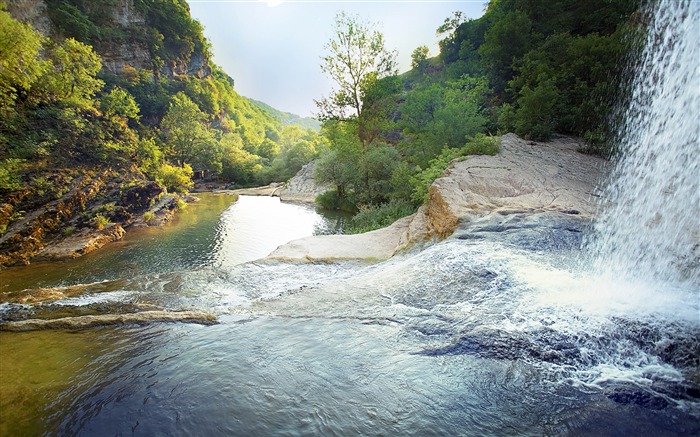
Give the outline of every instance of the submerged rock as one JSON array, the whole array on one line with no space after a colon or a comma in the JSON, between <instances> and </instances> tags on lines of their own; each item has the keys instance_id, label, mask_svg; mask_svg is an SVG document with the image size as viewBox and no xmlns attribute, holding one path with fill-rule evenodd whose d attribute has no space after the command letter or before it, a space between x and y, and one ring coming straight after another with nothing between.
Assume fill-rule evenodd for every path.
<instances>
[{"instance_id":1,"label":"submerged rock","mask_svg":"<svg viewBox=\"0 0 700 437\"><path fill-rule=\"evenodd\" d=\"M215 314L197 311L145 311L136 313L124 314L113 314L91 315L53 319L32 319L0 323L0 331L6 331L19 332L48 329L85 329L99 326L133 324L140 324L158 322L178 322L210 325L218 323Z\"/></svg>"}]
</instances>

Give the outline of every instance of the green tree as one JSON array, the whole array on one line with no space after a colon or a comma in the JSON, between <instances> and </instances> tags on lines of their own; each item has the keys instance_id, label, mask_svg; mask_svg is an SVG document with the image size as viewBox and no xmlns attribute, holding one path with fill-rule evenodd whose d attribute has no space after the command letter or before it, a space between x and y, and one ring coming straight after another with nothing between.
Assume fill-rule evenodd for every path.
<instances>
[{"instance_id":1,"label":"green tree","mask_svg":"<svg viewBox=\"0 0 700 437\"><path fill-rule=\"evenodd\" d=\"M40 80L43 92L48 99L67 105L84 108L93 106L92 97L103 87L104 82L96 76L102 66L101 59L98 54L93 51L92 47L70 38L58 44L53 43L49 45L48 57L51 62L51 67L45 71Z\"/></svg>"},{"instance_id":2,"label":"green tree","mask_svg":"<svg viewBox=\"0 0 700 437\"><path fill-rule=\"evenodd\" d=\"M162 185L166 187L169 191L176 192L186 192L193 184L192 180L193 172L192 168L187 164L185 164L181 167L172 166L168 164L164 164L156 171L155 180Z\"/></svg>"},{"instance_id":3,"label":"green tree","mask_svg":"<svg viewBox=\"0 0 700 437\"><path fill-rule=\"evenodd\" d=\"M533 89L527 86L524 86L517 101L519 108L516 112L515 117L515 122L516 134L527 138L531 138L537 140L548 140L551 136L556 125L556 106L559 101L559 92L552 80L541 79L539 85Z\"/></svg>"},{"instance_id":4,"label":"green tree","mask_svg":"<svg viewBox=\"0 0 700 437\"><path fill-rule=\"evenodd\" d=\"M338 89L332 92L330 97L315 101L320 111L319 117L323 120L332 119L346 119L350 117L360 117L362 109L362 94L372 81L396 73L396 52L387 50L384 45L384 38L382 33L374 29L371 24L362 21L357 17L341 12L335 16L335 36L325 44L326 55L322 59L321 70L334 81Z\"/></svg>"},{"instance_id":5,"label":"green tree","mask_svg":"<svg viewBox=\"0 0 700 437\"><path fill-rule=\"evenodd\" d=\"M13 106L19 94L29 90L47 67L46 63L39 56L43 41L43 37L29 25L13 19L8 12L0 9L0 108Z\"/></svg>"},{"instance_id":6,"label":"green tree","mask_svg":"<svg viewBox=\"0 0 700 437\"><path fill-rule=\"evenodd\" d=\"M176 160L182 165L186 163L193 163L198 161L198 156L204 148L212 146L215 141L211 132L204 123L207 117L190 98L181 92L171 98L170 106L161 124L162 129L165 135L165 140L171 147Z\"/></svg>"},{"instance_id":7,"label":"green tree","mask_svg":"<svg viewBox=\"0 0 700 437\"><path fill-rule=\"evenodd\" d=\"M124 119L139 120L139 108L132 95L120 87L115 87L107 94L102 97L100 107L105 115L109 117L118 117Z\"/></svg>"},{"instance_id":8,"label":"green tree","mask_svg":"<svg viewBox=\"0 0 700 437\"><path fill-rule=\"evenodd\" d=\"M411 64L412 68L417 70L422 73L424 72L426 67L429 51L428 47L424 45L418 47L412 52L411 59Z\"/></svg>"}]
</instances>

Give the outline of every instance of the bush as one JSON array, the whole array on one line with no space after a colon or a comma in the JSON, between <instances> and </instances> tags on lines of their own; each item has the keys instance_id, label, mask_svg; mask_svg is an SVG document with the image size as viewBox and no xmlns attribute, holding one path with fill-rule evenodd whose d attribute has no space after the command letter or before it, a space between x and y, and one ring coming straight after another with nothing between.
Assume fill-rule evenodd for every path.
<instances>
[{"instance_id":1,"label":"bush","mask_svg":"<svg viewBox=\"0 0 700 437\"><path fill-rule=\"evenodd\" d=\"M143 218L146 223L148 223L153 219L154 215L155 214L151 211L148 211L143 214Z\"/></svg>"},{"instance_id":2,"label":"bush","mask_svg":"<svg viewBox=\"0 0 700 437\"><path fill-rule=\"evenodd\" d=\"M183 210L187 207L187 203L182 199L177 199L176 204L177 209L179 210Z\"/></svg>"},{"instance_id":3,"label":"bush","mask_svg":"<svg viewBox=\"0 0 700 437\"><path fill-rule=\"evenodd\" d=\"M93 225L94 225L96 229L100 230L104 229L106 225L110 223L108 218L107 218L101 214L96 214L96 215L93 219Z\"/></svg>"},{"instance_id":4,"label":"bush","mask_svg":"<svg viewBox=\"0 0 700 437\"><path fill-rule=\"evenodd\" d=\"M165 186L168 191L181 193L186 192L193 184L192 180L193 172L192 168L187 163L182 167L176 167L168 164L164 164L156 171L155 180L162 185Z\"/></svg>"},{"instance_id":5,"label":"bush","mask_svg":"<svg viewBox=\"0 0 700 437\"><path fill-rule=\"evenodd\" d=\"M397 220L414 213L416 209L412 203L407 201L391 201L391 202L376 206L371 206L363 208L351 219L349 224L345 230L346 234L354 234L367 232L389 226Z\"/></svg>"},{"instance_id":6,"label":"bush","mask_svg":"<svg viewBox=\"0 0 700 437\"><path fill-rule=\"evenodd\" d=\"M321 208L329 210L337 210L349 212L358 212L353 199L346 197L339 197L337 192L334 190L330 190L316 197L315 201Z\"/></svg>"},{"instance_id":7,"label":"bush","mask_svg":"<svg viewBox=\"0 0 700 437\"><path fill-rule=\"evenodd\" d=\"M0 161L0 189L5 190L17 190L22 187L19 176L20 165L22 161L18 159L7 159Z\"/></svg>"},{"instance_id":8,"label":"bush","mask_svg":"<svg viewBox=\"0 0 700 437\"><path fill-rule=\"evenodd\" d=\"M464 147L460 149L463 156L474 155L495 155L498 153L500 144L500 139L495 137L489 136L482 134L478 134L468 140Z\"/></svg>"}]
</instances>

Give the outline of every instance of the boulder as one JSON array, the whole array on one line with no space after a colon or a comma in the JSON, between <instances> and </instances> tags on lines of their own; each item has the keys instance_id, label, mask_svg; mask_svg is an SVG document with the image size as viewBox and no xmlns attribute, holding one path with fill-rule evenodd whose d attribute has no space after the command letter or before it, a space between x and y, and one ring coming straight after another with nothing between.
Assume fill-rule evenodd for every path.
<instances>
[{"instance_id":1,"label":"boulder","mask_svg":"<svg viewBox=\"0 0 700 437\"><path fill-rule=\"evenodd\" d=\"M290 201L314 203L317 196L331 189L331 186L324 184L317 184L313 178L313 170L316 162L315 160L303 166L301 170L281 189L275 193L284 201Z\"/></svg>"},{"instance_id":2,"label":"boulder","mask_svg":"<svg viewBox=\"0 0 700 437\"><path fill-rule=\"evenodd\" d=\"M607 160L577 152L581 145L578 140L568 137L560 137L548 142L526 141L513 134L503 135L499 153L495 156L481 155L469 157L461 161L454 160L443 176L435 181L429 189L429 202L419 210L411 227L410 242L424 241L434 237L443 238L453 233L459 224L472 221L492 213L503 215L518 213L558 212L578 216L583 219L590 219L596 214L597 205L595 189L607 174Z\"/></svg>"}]
</instances>

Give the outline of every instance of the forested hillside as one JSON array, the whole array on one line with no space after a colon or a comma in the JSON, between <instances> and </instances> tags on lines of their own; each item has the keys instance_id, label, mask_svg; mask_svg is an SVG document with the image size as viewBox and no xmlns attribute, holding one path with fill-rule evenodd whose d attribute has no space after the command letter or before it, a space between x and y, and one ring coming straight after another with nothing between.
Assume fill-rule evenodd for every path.
<instances>
[{"instance_id":1,"label":"forested hillside","mask_svg":"<svg viewBox=\"0 0 700 437\"><path fill-rule=\"evenodd\" d=\"M535 0L492 0L481 18L466 21L458 11L437 28L437 34L442 36L439 55L431 58L427 46L416 47L412 55L412 71L397 75L391 51L384 47L381 33L359 17L339 14L336 20L336 35L326 44L327 54L321 67L337 85L337 89L317 102L332 148L320 157L316 178L337 187L318 200L327 207L360 211L355 220L355 230L365 230L388 224L397 217L415 210L427 198L429 184L441 174L451 159L474 153L496 153L497 145L491 135L513 132L527 139L546 140L559 133L582 138L581 152L610 155L615 132L615 106L626 97L625 76L629 68L628 59L635 49L644 16L636 0L560 0L544 2Z\"/></svg>"},{"instance_id":2,"label":"forested hillside","mask_svg":"<svg viewBox=\"0 0 700 437\"><path fill-rule=\"evenodd\" d=\"M47 242L83 228L132 223L134 215L143 214L149 202L132 207L123 194L140 186L153 205L164 192L184 192L193 185L193 176L244 186L287 180L325 146L325 142L314 130L285 125L271 114L235 92L233 79L210 61L209 45L198 22L191 17L185 0L24 0L0 1L0 253L33 240L31 251L40 250ZM50 218L37 219L31 212L57 202L60 206ZM87 197L69 201L66 197L95 182Z\"/></svg>"},{"instance_id":3,"label":"forested hillside","mask_svg":"<svg viewBox=\"0 0 700 437\"><path fill-rule=\"evenodd\" d=\"M252 99L249 99L252 103L264 110L280 121L283 126L290 125L297 125L303 128L310 128L316 131L320 130L321 124L317 119L309 117L304 117L291 113L278 110L263 102Z\"/></svg>"}]
</instances>

